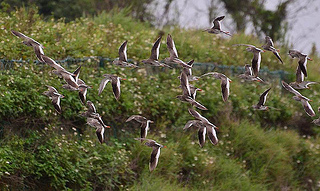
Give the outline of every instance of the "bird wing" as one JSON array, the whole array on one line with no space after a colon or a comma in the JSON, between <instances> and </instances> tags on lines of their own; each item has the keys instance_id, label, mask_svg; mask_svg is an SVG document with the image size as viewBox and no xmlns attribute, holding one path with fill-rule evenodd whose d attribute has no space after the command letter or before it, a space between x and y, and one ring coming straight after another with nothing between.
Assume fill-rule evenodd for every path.
<instances>
[{"instance_id":1,"label":"bird wing","mask_svg":"<svg viewBox=\"0 0 320 191\"><path fill-rule=\"evenodd\" d=\"M146 138L148 130L149 124L149 122L148 124L146 120L145 122L142 122L141 125L141 138Z\"/></svg>"},{"instance_id":2,"label":"bird wing","mask_svg":"<svg viewBox=\"0 0 320 191\"><path fill-rule=\"evenodd\" d=\"M97 113L96 110L96 109L94 105L91 101L87 101L87 107L89 112L93 113Z\"/></svg>"},{"instance_id":3,"label":"bird wing","mask_svg":"<svg viewBox=\"0 0 320 191\"><path fill-rule=\"evenodd\" d=\"M168 33L167 40L167 48L170 54L170 58L178 58L178 54L176 49L175 44L173 40L171 35L169 34Z\"/></svg>"},{"instance_id":4,"label":"bird wing","mask_svg":"<svg viewBox=\"0 0 320 191\"><path fill-rule=\"evenodd\" d=\"M298 63L302 72L305 76L306 78L307 76L307 56L305 55L301 56L300 55Z\"/></svg>"},{"instance_id":5,"label":"bird wing","mask_svg":"<svg viewBox=\"0 0 320 191\"><path fill-rule=\"evenodd\" d=\"M257 77L259 73L261 60L261 53L259 52L255 52L253 53L252 66L253 72L255 77Z\"/></svg>"},{"instance_id":6,"label":"bird wing","mask_svg":"<svg viewBox=\"0 0 320 191\"><path fill-rule=\"evenodd\" d=\"M162 36L160 36L156 41L153 46L151 50L151 54L150 59L157 60L158 60L159 56L160 43L161 41Z\"/></svg>"},{"instance_id":7,"label":"bird wing","mask_svg":"<svg viewBox=\"0 0 320 191\"><path fill-rule=\"evenodd\" d=\"M216 29L220 30L220 21L224 19L225 16L221 16L216 18L213 20L213 25L212 29Z\"/></svg>"},{"instance_id":8,"label":"bird wing","mask_svg":"<svg viewBox=\"0 0 320 191\"><path fill-rule=\"evenodd\" d=\"M96 134L101 145L104 141L104 134L105 128L99 123L100 124L97 128L96 130Z\"/></svg>"},{"instance_id":9,"label":"bird wing","mask_svg":"<svg viewBox=\"0 0 320 191\"><path fill-rule=\"evenodd\" d=\"M283 65L283 62L278 51L274 49L273 51L272 51L274 55L278 58L278 59Z\"/></svg>"},{"instance_id":10,"label":"bird wing","mask_svg":"<svg viewBox=\"0 0 320 191\"><path fill-rule=\"evenodd\" d=\"M194 125L195 125L201 121L197 120L189 120L185 125L183 129L184 130L188 129L189 128Z\"/></svg>"},{"instance_id":11,"label":"bird wing","mask_svg":"<svg viewBox=\"0 0 320 191\"><path fill-rule=\"evenodd\" d=\"M213 128L215 127L206 127L207 133L210 140L213 145L216 145L218 142L218 140L215 129Z\"/></svg>"},{"instance_id":12,"label":"bird wing","mask_svg":"<svg viewBox=\"0 0 320 191\"><path fill-rule=\"evenodd\" d=\"M42 57L43 54L44 56L43 48L42 50L41 46L36 45L34 46L33 46L35 54L36 54L37 59L41 62L45 62Z\"/></svg>"},{"instance_id":13,"label":"bird wing","mask_svg":"<svg viewBox=\"0 0 320 191\"><path fill-rule=\"evenodd\" d=\"M125 40L119 48L119 60L126 62L127 62L127 39L126 42Z\"/></svg>"},{"instance_id":14,"label":"bird wing","mask_svg":"<svg viewBox=\"0 0 320 191\"><path fill-rule=\"evenodd\" d=\"M230 83L228 78L222 78L221 81L221 88L223 101L226 102L228 99L230 91Z\"/></svg>"},{"instance_id":15,"label":"bird wing","mask_svg":"<svg viewBox=\"0 0 320 191\"><path fill-rule=\"evenodd\" d=\"M275 47L274 46L274 44L271 38L272 37L266 36L265 39L266 45L269 46Z\"/></svg>"},{"instance_id":16,"label":"bird wing","mask_svg":"<svg viewBox=\"0 0 320 191\"><path fill-rule=\"evenodd\" d=\"M56 94L54 93L52 97L52 103L56 111L60 114L61 113L60 98L60 94Z\"/></svg>"},{"instance_id":17,"label":"bird wing","mask_svg":"<svg viewBox=\"0 0 320 191\"><path fill-rule=\"evenodd\" d=\"M120 78L118 77L114 77L116 78L113 78L111 83L112 83L113 92L114 96L116 99L117 100L119 99L121 91L120 93Z\"/></svg>"},{"instance_id":18,"label":"bird wing","mask_svg":"<svg viewBox=\"0 0 320 191\"><path fill-rule=\"evenodd\" d=\"M66 71L61 65L56 63L54 60L47 56L43 55L41 57L44 61L45 63L59 71Z\"/></svg>"},{"instance_id":19,"label":"bird wing","mask_svg":"<svg viewBox=\"0 0 320 191\"><path fill-rule=\"evenodd\" d=\"M204 146L205 142L206 128L205 127L201 127L200 129L199 127L198 134L199 144L202 148Z\"/></svg>"},{"instance_id":20,"label":"bird wing","mask_svg":"<svg viewBox=\"0 0 320 191\"><path fill-rule=\"evenodd\" d=\"M260 97L259 103L256 105L260 105L260 106L265 104L266 100L266 98L271 88L270 86L270 88L263 92Z\"/></svg>"},{"instance_id":21,"label":"bird wing","mask_svg":"<svg viewBox=\"0 0 320 191\"><path fill-rule=\"evenodd\" d=\"M250 76L252 76L253 75L252 68L249 64L246 64L245 67L245 73L243 74Z\"/></svg>"},{"instance_id":22,"label":"bird wing","mask_svg":"<svg viewBox=\"0 0 320 191\"><path fill-rule=\"evenodd\" d=\"M290 85L283 81L281 81L283 87L290 92L296 95L296 96L300 96L298 97L302 96L299 92L290 86Z\"/></svg>"},{"instance_id":23,"label":"bird wing","mask_svg":"<svg viewBox=\"0 0 320 191\"><path fill-rule=\"evenodd\" d=\"M100 95L104 89L107 84L110 80L109 78L106 78L102 79L102 80L99 86L99 91L98 95Z\"/></svg>"},{"instance_id":24,"label":"bird wing","mask_svg":"<svg viewBox=\"0 0 320 191\"><path fill-rule=\"evenodd\" d=\"M301 102L303 106L305 111L310 117L314 117L315 115L315 114L314 110L313 110L311 105L310 104L307 100L301 99Z\"/></svg>"},{"instance_id":25,"label":"bird wing","mask_svg":"<svg viewBox=\"0 0 320 191\"><path fill-rule=\"evenodd\" d=\"M131 116L125 121L128 122L134 119L135 120L138 122L142 123L143 122L147 120L145 117L138 115L133 115Z\"/></svg>"},{"instance_id":26,"label":"bird wing","mask_svg":"<svg viewBox=\"0 0 320 191\"><path fill-rule=\"evenodd\" d=\"M12 30L11 29L11 33L16 36L25 40L25 41L29 41L32 45L32 46L36 45L42 47L43 49L43 47L40 43L29 37L20 32Z\"/></svg>"},{"instance_id":27,"label":"bird wing","mask_svg":"<svg viewBox=\"0 0 320 191\"><path fill-rule=\"evenodd\" d=\"M81 88L81 91L79 91L79 96L82 103L83 104L85 104L87 91L87 88Z\"/></svg>"},{"instance_id":28,"label":"bird wing","mask_svg":"<svg viewBox=\"0 0 320 191\"><path fill-rule=\"evenodd\" d=\"M151 154L149 166L149 170L152 171L155 169L158 163L158 161L160 154L160 147L156 146L152 148L154 149L153 150Z\"/></svg>"},{"instance_id":29,"label":"bird wing","mask_svg":"<svg viewBox=\"0 0 320 191\"><path fill-rule=\"evenodd\" d=\"M81 65L73 72L74 76L73 76L77 84L79 84L78 80L79 80L80 71L82 66ZM82 79L81 81L83 82Z\"/></svg>"},{"instance_id":30,"label":"bird wing","mask_svg":"<svg viewBox=\"0 0 320 191\"><path fill-rule=\"evenodd\" d=\"M299 83L303 82L304 80L304 75L301 70L300 66L298 64L296 71L296 82Z\"/></svg>"},{"instance_id":31,"label":"bird wing","mask_svg":"<svg viewBox=\"0 0 320 191\"><path fill-rule=\"evenodd\" d=\"M183 72L182 72L180 76L180 81L181 87L183 91L183 95L186 95L191 97L191 94L189 82L187 75Z\"/></svg>"}]
</instances>

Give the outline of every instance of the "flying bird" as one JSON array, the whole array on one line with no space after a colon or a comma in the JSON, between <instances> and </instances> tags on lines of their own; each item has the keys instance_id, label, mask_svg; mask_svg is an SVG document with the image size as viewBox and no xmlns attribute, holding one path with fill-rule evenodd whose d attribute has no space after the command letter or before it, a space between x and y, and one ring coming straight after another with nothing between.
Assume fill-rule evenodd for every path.
<instances>
[{"instance_id":1,"label":"flying bird","mask_svg":"<svg viewBox=\"0 0 320 191\"><path fill-rule=\"evenodd\" d=\"M271 88L269 88L263 92L260 97L258 104L251 106L254 108L252 109L261 110L267 110L268 108L268 106L265 106L266 99L269 92Z\"/></svg>"},{"instance_id":2,"label":"flying bird","mask_svg":"<svg viewBox=\"0 0 320 191\"><path fill-rule=\"evenodd\" d=\"M265 37L265 41L266 43L261 47L265 50L270 51L276 56L279 61L283 64L283 62L280 56L279 51L280 50L277 50L274 46L274 44L271 38L272 37L267 36Z\"/></svg>"},{"instance_id":3,"label":"flying bird","mask_svg":"<svg viewBox=\"0 0 320 191\"><path fill-rule=\"evenodd\" d=\"M11 33L16 36L22 39L23 39L23 44L27 45L28 46L32 46L34 49L34 51L38 60L41 62L44 62L43 58L42 60L42 55L44 55L43 47L44 49L43 45L31 38L27 36L22 33L17 31L11 30Z\"/></svg>"},{"instance_id":4,"label":"flying bird","mask_svg":"<svg viewBox=\"0 0 320 191\"><path fill-rule=\"evenodd\" d=\"M222 20L226 17L225 16L221 16L216 18L213 20L213 26L211 28L207 29L206 28L203 32L207 31L208 33L217 34L223 33L224 34L231 36L230 32L224 31L221 30L220 24L221 20Z\"/></svg>"},{"instance_id":5,"label":"flying bird","mask_svg":"<svg viewBox=\"0 0 320 191\"><path fill-rule=\"evenodd\" d=\"M207 76L211 76L217 79L220 79L221 81L221 88L223 101L226 102L228 99L230 92L230 82L232 82L228 77L221 73L215 72L210 72L208 73L207 73L201 76L202 77Z\"/></svg>"},{"instance_id":6,"label":"flying bird","mask_svg":"<svg viewBox=\"0 0 320 191\"><path fill-rule=\"evenodd\" d=\"M115 75L109 74L105 74L103 76L104 78L101 82L99 87L99 91L98 95L100 95L109 81L111 81L112 89L113 89L113 93L116 100L119 100L120 94L121 93L120 90L120 80L126 80L126 79L119 77Z\"/></svg>"},{"instance_id":7,"label":"flying bird","mask_svg":"<svg viewBox=\"0 0 320 191\"><path fill-rule=\"evenodd\" d=\"M289 85L293 87L295 89L308 89L309 87L309 85L314 84L318 84L318 82L306 81L304 81L304 75L302 71L301 70L300 66L298 64L296 71L296 80L295 82L291 82Z\"/></svg>"},{"instance_id":8,"label":"flying bird","mask_svg":"<svg viewBox=\"0 0 320 191\"><path fill-rule=\"evenodd\" d=\"M288 55L289 55L293 58L297 58L299 59L298 64L299 65L301 70L305 77L307 77L307 60L313 61L312 60L312 59L308 57L309 56L296 50L289 50Z\"/></svg>"},{"instance_id":9,"label":"flying bird","mask_svg":"<svg viewBox=\"0 0 320 191\"><path fill-rule=\"evenodd\" d=\"M183 71L180 76L180 85L183 91L183 94L175 97L184 102L188 102L189 103L193 106L197 107L199 109L203 110L207 110L207 108L200 103L193 99L194 93L192 94L189 83L189 81L185 73Z\"/></svg>"},{"instance_id":10,"label":"flying bird","mask_svg":"<svg viewBox=\"0 0 320 191\"><path fill-rule=\"evenodd\" d=\"M151 123L155 123L151 120L148 120L148 119L142 116L138 115L133 115L131 116L125 121L128 122L132 120L134 120L141 124L141 138L146 138L149 127L150 122Z\"/></svg>"},{"instance_id":11,"label":"flying bird","mask_svg":"<svg viewBox=\"0 0 320 191\"><path fill-rule=\"evenodd\" d=\"M145 144L147 146L152 148L153 150L151 154L149 165L149 168L150 172L154 170L156 167L157 166L160 154L160 149L162 148L166 148L166 147L160 144L155 141L150 139L140 138L135 138L135 140L146 141Z\"/></svg>"},{"instance_id":12,"label":"flying bird","mask_svg":"<svg viewBox=\"0 0 320 191\"><path fill-rule=\"evenodd\" d=\"M119 58L114 60L113 63L113 64L124 67L129 67L134 68L138 67L137 65L130 63L127 61L127 41L124 41L119 48Z\"/></svg>"},{"instance_id":13,"label":"flying bird","mask_svg":"<svg viewBox=\"0 0 320 191\"><path fill-rule=\"evenodd\" d=\"M213 124L207 119L201 115L196 111L190 108L188 110L191 115L202 123L201 125L205 126L206 130L202 130L205 131L207 133L210 140L213 145L216 145L218 142L218 140L215 129L218 129L218 127L217 127ZM190 122L186 124L185 127L186 129L186 126L191 126L191 124L195 124ZM197 125L199 125L198 123ZM201 132L203 133L205 132ZM202 135L203 138L203 134Z\"/></svg>"},{"instance_id":14,"label":"flying bird","mask_svg":"<svg viewBox=\"0 0 320 191\"><path fill-rule=\"evenodd\" d=\"M308 115L312 117L315 116L315 113L312 108L310 104L309 103L310 99L302 95L296 90L290 86L290 85L283 81L281 82L283 87L290 92L296 95L292 97L294 98L293 99L297 101L300 101L303 106L305 111Z\"/></svg>"},{"instance_id":15,"label":"flying bird","mask_svg":"<svg viewBox=\"0 0 320 191\"><path fill-rule=\"evenodd\" d=\"M264 50L258 48L252 45L246 44L235 44L232 46L247 46L246 50L253 53L253 58L251 62L252 64L253 73L255 77L257 77L259 73L261 61L261 52L264 52Z\"/></svg>"},{"instance_id":16,"label":"flying bird","mask_svg":"<svg viewBox=\"0 0 320 191\"><path fill-rule=\"evenodd\" d=\"M251 81L264 82L261 78L257 76L255 77L253 74L252 68L251 65L247 64L245 66L245 72L242 74L238 75L238 77L246 81Z\"/></svg>"},{"instance_id":17,"label":"flying bird","mask_svg":"<svg viewBox=\"0 0 320 191\"><path fill-rule=\"evenodd\" d=\"M61 112L60 99L65 97L59 93L55 88L51 86L46 86L48 87L48 91L43 92L44 95L48 96L51 100L54 107L56 111L56 112L60 114Z\"/></svg>"},{"instance_id":18,"label":"flying bird","mask_svg":"<svg viewBox=\"0 0 320 191\"><path fill-rule=\"evenodd\" d=\"M206 128L202 122L203 121L197 120L190 120L184 125L186 126L182 129L185 130L189 128L189 127L193 126L198 128L198 135L199 143L200 147L203 147L205 143L206 132Z\"/></svg>"},{"instance_id":19,"label":"flying bird","mask_svg":"<svg viewBox=\"0 0 320 191\"><path fill-rule=\"evenodd\" d=\"M143 62L141 63L147 64L151 64L149 65L156 66L167 67L172 68L172 67L166 64L162 63L161 63L158 61L159 57L159 52L161 39L161 35L156 41L153 46L151 50L151 54L149 58L141 61Z\"/></svg>"}]
</instances>

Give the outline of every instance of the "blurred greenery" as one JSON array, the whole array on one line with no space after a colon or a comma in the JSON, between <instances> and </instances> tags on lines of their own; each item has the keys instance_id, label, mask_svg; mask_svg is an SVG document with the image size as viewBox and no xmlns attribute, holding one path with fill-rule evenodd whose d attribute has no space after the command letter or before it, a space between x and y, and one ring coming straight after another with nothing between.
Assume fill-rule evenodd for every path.
<instances>
[{"instance_id":1,"label":"blurred greenery","mask_svg":"<svg viewBox=\"0 0 320 191\"><path fill-rule=\"evenodd\" d=\"M125 11L113 11L90 17L83 17L67 23L62 19L57 21L53 19L46 20L32 8L20 8L12 12L0 11L0 59L26 61L13 63L12 67L0 71L0 190L125 190L259 190L317 190L320 182L319 129L311 123L312 119L306 115L300 103L293 100L291 95L283 90L278 79L266 78L269 84L245 83L240 80L229 71L224 72L232 79L230 100L225 104L221 97L220 82L211 78L205 78L191 83L205 91L198 93L197 99L210 110L200 112L218 127L219 144L213 147L208 140L203 149L197 143L196 129L182 130L185 123L193 118L189 115L187 109L189 105L174 98L180 93L178 76L180 69L154 68L140 64L139 61L148 57L154 41L159 35L169 33L173 36L181 60L194 59L198 62L210 62L222 65L243 66L251 61L252 55L242 47L235 47L231 44L244 43L263 45L260 41L252 36L238 34L226 39L196 30L185 30L177 28L167 28L160 32L149 25L128 17ZM78 115L86 109L81 103L76 92L71 92L61 88L63 81L51 73L52 68L46 65L33 62L36 58L32 49L22 44L20 40L10 33L11 29L18 30L40 42L45 46L45 54L54 59L77 58L90 58L80 63L60 63L69 71L74 71L78 65L82 65L80 78L93 87L88 92L87 99L93 102L106 124L112 127L105 132L107 144L99 144L94 129L86 125L86 120ZM138 125L124 122L131 114L140 114L156 122L150 125L149 137L168 147L162 149L158 166L154 172L149 172L148 165L151 149L134 140L140 133ZM287 48L281 47L281 54L285 63L282 66L270 51L262 54L262 68L267 66L271 70L285 70L289 72L286 81L293 81L297 61L286 56ZM101 68L98 57L117 58L119 44L128 39L128 58L139 64L139 69L119 68L106 61ZM128 80L122 81L120 101L114 100L109 83L102 95L98 96L98 87L104 73L116 74ZM62 115L56 114L50 100L41 93L46 90L45 85L52 85L66 97L61 100ZM266 104L276 109L265 111L254 111L251 106L257 103L261 93L272 85ZM313 57L314 63L308 63L308 80L318 80L319 67L315 63L319 62L319 57ZM311 89L300 91L314 101L318 98L319 86L315 85ZM161 42L160 60L168 56L164 37ZM200 75L205 71L195 68L194 75Z\"/></svg>"}]
</instances>

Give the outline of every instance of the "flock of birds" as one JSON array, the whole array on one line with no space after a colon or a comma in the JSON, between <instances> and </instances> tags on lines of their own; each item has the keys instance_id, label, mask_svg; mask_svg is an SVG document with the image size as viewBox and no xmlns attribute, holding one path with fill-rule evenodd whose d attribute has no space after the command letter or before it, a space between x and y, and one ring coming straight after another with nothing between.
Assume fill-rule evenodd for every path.
<instances>
[{"instance_id":1,"label":"flock of birds","mask_svg":"<svg viewBox=\"0 0 320 191\"><path fill-rule=\"evenodd\" d=\"M225 103L228 99L230 91L230 84L231 80L224 74L216 72L211 72L204 74L200 77L192 75L192 69L194 60L187 62L180 60L172 36L168 33L167 40L167 48L171 56L164 59L164 63L159 61L159 50L162 36L156 40L151 50L151 54L149 58L141 61L145 64L156 66L172 68L169 64L178 64L183 68L179 76L180 86L182 90L182 95L178 95L177 98L182 101L191 104L193 107L188 109L188 113L196 119L188 121L183 129L187 129L192 126L198 128L198 134L199 144L202 148L205 143L206 133L210 141L215 146L218 142L218 138L216 132L217 127L193 108L194 107L204 111L208 109L196 100L196 93L201 90L188 83L194 81L206 76L212 77L221 81L222 99ZM54 68L53 73L64 79L66 83L62 87L71 91L78 91L81 103L87 106L87 110L79 115L86 117L88 125L95 128L98 139L101 144L104 142L104 132L106 128L111 128L105 124L91 101L86 101L87 90L92 88L79 78L81 65L72 73L68 71L55 61L44 54L43 48L42 44L27 36L20 32L11 30L12 34L22 39L25 45L33 47L36 57L40 62L45 63ZM301 102L306 113L312 117L316 115L309 103L311 100L299 93L296 89L306 89L309 85L317 82L304 81L304 77L307 76L307 60L311 60L307 55L295 50L289 50L289 55L293 58L299 58L296 74L296 81L288 84L282 80L282 85L285 89L294 94L293 99ZM283 62L278 51L274 46L272 39L267 36L265 38L266 42L261 49L249 44L236 44L233 46L247 46L246 50L253 53L253 58L250 65L245 65L245 72L237 77L247 81L265 82L259 76L259 72L261 60L261 53L267 51L271 51L282 64ZM149 127L149 125L154 122L140 115L132 115L125 122L135 121L141 124L141 133L140 138L135 139L145 143L146 146L152 147L152 151L149 166L150 171L153 171L157 165L160 153L160 148L166 147L153 140L146 138ZM111 82L114 96L116 100L119 100L120 94L120 81L124 79L112 74L104 74L97 93L101 94L108 82ZM119 57L112 62L117 66L134 68L139 66L128 62L127 57L127 41L124 41L119 48ZM64 97L52 86L47 86L48 90L42 93L50 98L57 113L61 113L60 99ZM272 87L270 87L261 94L259 102L251 107L257 110L267 110L269 107L265 105L267 96ZM214 19L212 28L204 30L209 33L218 34L222 33L231 36L229 32L220 30L220 23L224 16ZM320 118L313 121L316 125L320 126Z\"/></svg>"}]
</instances>

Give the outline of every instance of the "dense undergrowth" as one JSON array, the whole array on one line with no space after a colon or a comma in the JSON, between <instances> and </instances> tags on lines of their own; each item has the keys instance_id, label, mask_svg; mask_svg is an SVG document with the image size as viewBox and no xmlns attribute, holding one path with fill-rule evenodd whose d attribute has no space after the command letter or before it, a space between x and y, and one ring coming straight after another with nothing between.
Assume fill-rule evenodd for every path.
<instances>
[{"instance_id":1,"label":"dense undergrowth","mask_svg":"<svg viewBox=\"0 0 320 191\"><path fill-rule=\"evenodd\" d=\"M124 12L103 13L93 18L82 18L69 23L51 20L45 21L33 10L19 9L11 14L0 12L0 59L30 60L23 63L14 63L10 69L0 70L0 189L5 190L68 190L123 190L259 190L319 190L320 172L320 144L318 128L311 123L312 119L305 114L301 105L293 100L292 96L280 87L279 78L268 78L269 85L253 83L243 83L229 71L224 71L233 81L231 85L231 94L227 103L221 101L220 82L207 77L192 83L205 91L198 93L197 99L210 110L200 112L219 127L218 134L220 141L218 145L214 146L207 142L203 149L198 146L196 129L182 130L185 123L193 118L187 112L189 105L174 98L181 93L178 77L179 69L152 68L141 64L137 70L125 69L114 66L107 62L101 67L97 56L112 58L116 58L119 46L124 40L128 40L128 58L136 62L148 57L153 43L159 34L172 34L181 59L186 60L195 59L196 62L212 62L222 65L242 66L250 61L252 56L241 47L231 46L237 43L264 44L255 37L237 33L231 38L210 35L197 30L185 30L177 28L157 30L144 23L140 23L125 16ZM93 101L106 124L112 127L106 131L107 144L100 145L95 135L95 130L85 124L86 120L78 115L86 109L80 102L76 92L70 92L61 88L63 81L49 71L53 70L49 66L31 62L36 59L32 49L24 45L10 33L10 29L18 30L34 38L45 46L45 54L55 59L92 57L88 61L77 63L62 63L69 71L73 71L80 63L82 66L80 78L93 87L88 92L87 99ZM149 172L148 165L151 149L132 139L139 136L139 124L124 122L131 114L141 114L156 122L150 126L149 137L167 146L162 150L158 166L154 172ZM285 81L293 81L297 61L286 56L287 48L280 48L285 65L281 65L270 51L262 54L262 68L266 66L271 70L285 70L289 72ZM113 97L109 84L100 97L98 96L98 87L104 73L116 74L127 79L121 83L121 96L118 102ZM66 97L61 100L62 114L56 115L49 99L41 93L46 90L45 84L54 86ZM277 108L266 111L254 111L250 106L257 103L261 93L271 85L272 89L268 96L267 105ZM313 58L314 62L308 64L309 80L319 80L318 58ZM315 110L318 106L319 86L314 85L311 90L303 90L303 94L314 100L312 104ZM163 37L160 52L160 60L168 56ZM202 75L207 69L194 70L194 75Z\"/></svg>"}]
</instances>

